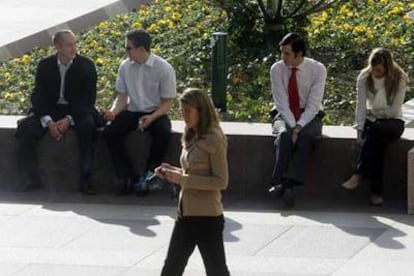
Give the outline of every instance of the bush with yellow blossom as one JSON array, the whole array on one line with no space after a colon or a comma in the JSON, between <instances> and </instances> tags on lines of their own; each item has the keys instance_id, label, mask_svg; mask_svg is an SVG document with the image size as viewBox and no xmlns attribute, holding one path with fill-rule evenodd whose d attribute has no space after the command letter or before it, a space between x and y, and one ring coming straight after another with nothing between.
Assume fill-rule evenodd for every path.
<instances>
[{"instance_id":1,"label":"bush with yellow blossom","mask_svg":"<svg viewBox=\"0 0 414 276\"><path fill-rule=\"evenodd\" d=\"M312 48L312 54L328 66L329 76L325 101L328 117L331 122L352 124L353 120L356 96L355 80L361 68L366 66L366 61L371 50L376 47L385 47L392 50L395 59L413 80L414 76L414 19L407 18L407 13L414 9L414 3L410 1L380 0L369 0L365 1L351 0L338 9L329 9L310 17L311 25L307 27L309 41ZM414 90L407 94L406 100L414 96Z\"/></svg>"},{"instance_id":2,"label":"bush with yellow blossom","mask_svg":"<svg viewBox=\"0 0 414 276\"><path fill-rule=\"evenodd\" d=\"M116 16L112 19L101 23L87 31L77 34L78 48L80 54L87 56L95 62L98 74L97 93L97 107L101 110L109 108L116 94L114 86L119 64L125 57L125 34L132 29L144 28L153 36L153 44L152 51L166 59L173 65L177 73L177 84L179 93L186 86L208 87L210 80L209 74L210 58L210 39L214 31L226 31L226 17L223 10L208 5L207 1L177 0L156 0L150 5L137 7L137 11ZM0 66L0 114L24 114L30 106L30 96L34 83L34 75L37 63L42 58L54 53L53 47L36 49L20 57L3 62ZM175 108L173 117L178 118L178 112Z\"/></svg>"},{"instance_id":3,"label":"bush with yellow blossom","mask_svg":"<svg viewBox=\"0 0 414 276\"><path fill-rule=\"evenodd\" d=\"M211 53L210 42L213 32L227 30L228 21L224 11L212 5L212 1L190 0L154 0L151 5L138 7L136 12L120 15L78 35L79 52L95 61L98 73L98 88L97 105L98 109L107 109L116 95L114 87L118 67L125 55L125 33L135 28L143 28L149 31L153 37L153 52L167 59L176 68L178 91L188 86L197 86L210 92ZM371 49L378 46L393 48L395 58L413 79L414 49L414 19L408 19L405 14L414 8L412 1L396 0L369 0L363 1L351 0L344 5L315 14L308 18L310 23L306 29L310 56L323 62L328 68L328 79L324 102L327 113L324 123L333 124L352 124L354 120L355 96L355 80L359 70L364 64ZM279 57L277 45L269 49L264 45L259 49L248 49L236 43L235 33L229 33L228 40L229 67L227 93L228 113L224 116L224 120L241 121L250 120L264 122L268 120L267 114L273 104L269 76L269 68ZM36 49L20 57L4 62L0 66L0 114L23 114L30 104L30 94L33 87L35 67L39 59L53 53L53 47ZM172 113L172 118L179 118L176 105ZM293 24L290 29L296 29ZM253 58L251 53L257 53Z\"/></svg>"}]
</instances>

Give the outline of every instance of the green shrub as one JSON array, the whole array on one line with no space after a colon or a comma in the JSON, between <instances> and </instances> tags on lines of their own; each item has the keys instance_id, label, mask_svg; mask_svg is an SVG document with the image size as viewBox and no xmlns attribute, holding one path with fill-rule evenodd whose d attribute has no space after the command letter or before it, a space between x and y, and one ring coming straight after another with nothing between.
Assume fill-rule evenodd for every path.
<instances>
[{"instance_id":1,"label":"green shrub","mask_svg":"<svg viewBox=\"0 0 414 276\"><path fill-rule=\"evenodd\" d=\"M310 17L311 24L307 29L309 42L314 56L325 64L328 69L329 78L324 102L329 119L329 123L336 124L352 124L354 119L354 112L356 96L355 81L360 69L366 66L366 61L371 50L376 47L385 47L393 50L395 59L413 80L414 50L414 21L407 18L406 13L414 9L414 4L409 1L373 0L364 1L352 0L338 9L333 8ZM406 100L414 97L414 92L412 88L407 94Z\"/></svg>"},{"instance_id":2,"label":"green shrub","mask_svg":"<svg viewBox=\"0 0 414 276\"><path fill-rule=\"evenodd\" d=\"M176 68L178 91L188 86L197 86L210 93L211 48L210 41L213 32L229 30L229 22L224 11L210 4L210 1L192 0L155 0L152 5L139 7L137 12L120 15L78 35L80 53L94 59L98 73L98 90L97 105L99 109L107 109L116 95L114 87L118 67L125 55L125 32L135 28L145 28L153 35L153 52L167 59ZM311 56L323 62L328 68L328 77L324 103L327 115L324 120L326 124L352 124L354 120L355 96L355 79L372 48L379 46L391 48L398 63L412 76L414 60L414 20L410 20L404 15L409 11L414 9L414 4L407 1L371 0L363 1L353 0L338 8L333 8L309 17L310 25L306 28ZM270 66L279 58L277 45L272 46L263 44L245 45L240 44L242 38L233 24L228 35L228 112L223 119L231 121L253 121L264 122L268 121L268 112L273 104L269 75ZM29 96L33 87L35 67L40 58L51 54L55 51L51 47L43 49L36 49L20 57L4 62L0 66L0 114L23 114L30 104ZM251 34L259 33L261 25L252 25ZM179 118L178 109L175 104L172 113L172 118ZM291 31L296 29L294 22L289 22ZM406 97L411 98L414 92L412 90Z\"/></svg>"},{"instance_id":3,"label":"green shrub","mask_svg":"<svg viewBox=\"0 0 414 276\"><path fill-rule=\"evenodd\" d=\"M118 67L125 55L125 32L135 28L146 28L153 37L153 52L167 59L175 67L177 74L177 85L179 91L188 86L197 86L208 90L210 81L210 38L215 31L225 31L227 19L223 10L208 5L206 1L178 0L163 1L155 0L151 6L140 6L136 12L120 15L110 20L103 22L91 29L78 35L78 48L80 53L92 59L96 64L98 75L97 92L97 109L108 109L116 93L114 88ZM0 67L0 113L5 114L23 114L30 105L30 94L33 88L35 68L38 61L42 58L55 52L51 46L45 49L36 49L18 58L3 62ZM176 107L173 112L173 118L179 117Z\"/></svg>"}]
</instances>

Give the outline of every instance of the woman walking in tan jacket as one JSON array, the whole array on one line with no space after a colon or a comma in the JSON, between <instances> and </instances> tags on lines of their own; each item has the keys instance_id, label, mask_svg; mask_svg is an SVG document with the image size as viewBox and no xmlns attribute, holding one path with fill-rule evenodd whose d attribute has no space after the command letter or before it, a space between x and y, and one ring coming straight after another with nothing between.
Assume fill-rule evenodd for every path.
<instances>
[{"instance_id":1,"label":"woman walking in tan jacket","mask_svg":"<svg viewBox=\"0 0 414 276\"><path fill-rule=\"evenodd\" d=\"M164 163L155 170L157 176L179 185L181 189L178 206L178 216L176 220L164 266L161 275L166 276L182 275L188 260L196 246L200 251L208 276L225 276L230 275L226 264L223 239L224 219L220 192L228 186L227 141L219 124L218 116L211 101L203 91L194 88L190 88L185 90L180 99L181 112L186 125L182 138L183 147L180 159L181 168Z\"/></svg>"}]
</instances>

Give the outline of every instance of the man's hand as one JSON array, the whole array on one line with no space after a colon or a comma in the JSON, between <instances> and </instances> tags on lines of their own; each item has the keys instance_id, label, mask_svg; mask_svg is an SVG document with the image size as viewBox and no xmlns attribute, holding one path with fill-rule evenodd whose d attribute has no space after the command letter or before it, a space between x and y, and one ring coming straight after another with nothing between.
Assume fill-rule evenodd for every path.
<instances>
[{"instance_id":1,"label":"man's hand","mask_svg":"<svg viewBox=\"0 0 414 276\"><path fill-rule=\"evenodd\" d=\"M103 115L103 119L106 121L111 121L111 122L115 120L116 114L112 111L106 111Z\"/></svg>"},{"instance_id":2,"label":"man's hand","mask_svg":"<svg viewBox=\"0 0 414 276\"><path fill-rule=\"evenodd\" d=\"M57 126L59 131L62 136L66 133L70 126L71 120L67 117L64 118L56 122Z\"/></svg>"},{"instance_id":3,"label":"man's hand","mask_svg":"<svg viewBox=\"0 0 414 276\"><path fill-rule=\"evenodd\" d=\"M139 123L138 127L143 130L150 126L150 125L154 120L153 116L151 116L151 114L149 115L145 115L141 117L140 117L139 121L138 125Z\"/></svg>"},{"instance_id":4,"label":"man's hand","mask_svg":"<svg viewBox=\"0 0 414 276\"><path fill-rule=\"evenodd\" d=\"M362 146L363 142L364 144L364 138L363 140L362 135L363 131L361 130L357 130L357 137L356 141L358 145Z\"/></svg>"},{"instance_id":5,"label":"man's hand","mask_svg":"<svg viewBox=\"0 0 414 276\"><path fill-rule=\"evenodd\" d=\"M63 134L60 133L59 127L57 123L52 121L51 120L48 124L49 133L54 139L59 140L62 138Z\"/></svg>"}]
</instances>

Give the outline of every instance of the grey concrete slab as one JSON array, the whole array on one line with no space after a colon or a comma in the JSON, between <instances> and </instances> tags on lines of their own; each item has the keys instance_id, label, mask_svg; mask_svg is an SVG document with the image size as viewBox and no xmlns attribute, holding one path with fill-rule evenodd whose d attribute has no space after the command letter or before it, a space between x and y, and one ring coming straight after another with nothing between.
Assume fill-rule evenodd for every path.
<instances>
[{"instance_id":1,"label":"grey concrete slab","mask_svg":"<svg viewBox=\"0 0 414 276\"><path fill-rule=\"evenodd\" d=\"M402 105L402 111L403 119L405 122L405 126L409 128L413 128L414 126L414 99L411 99L407 101Z\"/></svg>"},{"instance_id":2,"label":"grey concrete slab","mask_svg":"<svg viewBox=\"0 0 414 276\"><path fill-rule=\"evenodd\" d=\"M46 217L34 217L20 216L3 223L0 229L0 246L4 247L35 248L57 248L69 242L96 224L94 220L80 217L67 219L68 218Z\"/></svg>"},{"instance_id":3,"label":"grey concrete slab","mask_svg":"<svg viewBox=\"0 0 414 276\"><path fill-rule=\"evenodd\" d=\"M29 0L2 0L0 4L0 37L0 61L2 61L22 54L36 47L50 45L50 40L51 36L57 29L62 28L72 29L75 33L88 28L119 13L126 12L134 8L138 8L140 4L150 2L145 0L90 0L88 1L76 0L67 1L63 0L39 0L35 1Z\"/></svg>"},{"instance_id":4,"label":"grey concrete slab","mask_svg":"<svg viewBox=\"0 0 414 276\"><path fill-rule=\"evenodd\" d=\"M350 262L342 267L338 270L333 273L332 276L347 276L351 275L358 276L365 276L369 275L382 276L398 275L399 276L412 276L414 269L414 262L410 261L398 260L356 260Z\"/></svg>"},{"instance_id":5,"label":"grey concrete slab","mask_svg":"<svg viewBox=\"0 0 414 276\"><path fill-rule=\"evenodd\" d=\"M13 218L9 216L0 216L0 226L7 221Z\"/></svg>"},{"instance_id":6,"label":"grey concrete slab","mask_svg":"<svg viewBox=\"0 0 414 276\"><path fill-rule=\"evenodd\" d=\"M344 259L339 259L329 258L325 259L319 258L304 258L298 257L292 258L288 257L260 256L246 256L243 251L234 254L227 252L226 261L232 276L233 275L306 275L328 275L340 268L347 261ZM152 267L162 266L165 255L164 257L162 252L152 255L136 265L125 274L128 275L139 275L139 271L149 269ZM188 264L186 268L186 272L189 271L188 275L200 275L196 273L204 271L203 262L197 249L191 256ZM203 272L201 275L205 275Z\"/></svg>"},{"instance_id":7,"label":"grey concrete slab","mask_svg":"<svg viewBox=\"0 0 414 276\"><path fill-rule=\"evenodd\" d=\"M39 208L39 206L34 204L18 204L20 205L5 203L0 203L0 216L10 216L19 215L27 212L33 209Z\"/></svg>"},{"instance_id":8,"label":"grey concrete slab","mask_svg":"<svg viewBox=\"0 0 414 276\"><path fill-rule=\"evenodd\" d=\"M29 265L23 264L10 264L0 263L0 275L5 276L17 275L16 274L16 273L24 269L24 268Z\"/></svg>"},{"instance_id":9,"label":"grey concrete slab","mask_svg":"<svg viewBox=\"0 0 414 276\"><path fill-rule=\"evenodd\" d=\"M12 275L19 276L57 276L55 275L64 276L88 276L92 275L109 276L114 276L119 275L126 269L117 267L104 267L82 266L58 265L28 265L23 269Z\"/></svg>"},{"instance_id":10,"label":"grey concrete slab","mask_svg":"<svg viewBox=\"0 0 414 276\"><path fill-rule=\"evenodd\" d=\"M57 265L91 266L118 267L130 267L146 256L146 252L135 251L137 252L123 251L107 251L85 250L64 250L57 248L43 248L39 247L33 248L7 247L0 247L0 263L34 264Z\"/></svg>"},{"instance_id":11,"label":"grey concrete slab","mask_svg":"<svg viewBox=\"0 0 414 276\"><path fill-rule=\"evenodd\" d=\"M414 261L414 232L408 233L403 231L399 229L394 228L386 231L371 244L362 250L355 257L358 259L365 259L388 260L395 260Z\"/></svg>"},{"instance_id":12,"label":"grey concrete slab","mask_svg":"<svg viewBox=\"0 0 414 276\"><path fill-rule=\"evenodd\" d=\"M127 220L131 219L138 220L152 219L163 220L173 220L176 214L176 210L177 209L165 206L146 206L135 197L130 198L135 201L136 205L99 204L81 203L73 204L75 203L47 203L43 204L37 208L29 211L24 215L39 217L77 217L81 216L99 220L108 220L112 219L121 220ZM131 204L135 203L131 200Z\"/></svg>"},{"instance_id":13,"label":"grey concrete slab","mask_svg":"<svg viewBox=\"0 0 414 276\"><path fill-rule=\"evenodd\" d=\"M85 250L87 249L109 251L142 251L150 254L166 246L172 230L173 223L161 222L155 219L149 220L116 220L100 220L100 224L79 237L64 245L62 248L70 250Z\"/></svg>"},{"instance_id":14,"label":"grey concrete slab","mask_svg":"<svg viewBox=\"0 0 414 276\"><path fill-rule=\"evenodd\" d=\"M10 202L0 204L0 217L12 217L2 223L0 230L0 273L2 268L5 275L103 275L159 275L165 257L174 220L175 207L147 205L135 198L125 199L124 204L87 203L74 195L71 203L71 197L66 197L64 203L59 203L56 199L35 203L27 198L16 203ZM226 226L224 238L228 266L233 275L336 275L347 275L368 273L367 275L382 275L380 269L388 271L399 262L408 269L413 255L413 220L407 215L389 213L343 212L318 211L318 212L293 210L285 211L258 209L261 203L244 201L244 209L231 208L231 203L227 203L229 210L225 212ZM204 275L203 262L197 249L189 260L185 275ZM390 263L365 270L364 263L386 261ZM249 205L256 206L254 210L249 209Z\"/></svg>"},{"instance_id":15,"label":"grey concrete slab","mask_svg":"<svg viewBox=\"0 0 414 276\"><path fill-rule=\"evenodd\" d=\"M224 234L224 240L226 244L226 251L230 254L238 254L243 251L243 255L255 255L268 245L270 243L284 233L289 230L290 226L280 225L273 225L251 224L247 224L243 225L239 223L232 223L230 218L226 218L226 222Z\"/></svg>"},{"instance_id":16,"label":"grey concrete slab","mask_svg":"<svg viewBox=\"0 0 414 276\"><path fill-rule=\"evenodd\" d=\"M386 229L372 228L344 228L340 229L333 227L312 227L294 226L276 240L261 250L257 255L264 256L276 256L299 257L334 258L349 258L358 252L370 243L370 241L374 240Z\"/></svg>"}]
</instances>

